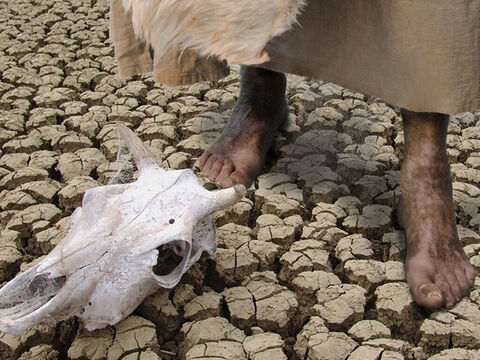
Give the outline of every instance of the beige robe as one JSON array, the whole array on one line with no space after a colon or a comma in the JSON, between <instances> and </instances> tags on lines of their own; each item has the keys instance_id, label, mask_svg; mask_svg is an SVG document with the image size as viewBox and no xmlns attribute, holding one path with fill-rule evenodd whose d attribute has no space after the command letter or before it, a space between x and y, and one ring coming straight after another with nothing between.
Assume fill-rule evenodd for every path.
<instances>
[{"instance_id":1,"label":"beige robe","mask_svg":"<svg viewBox=\"0 0 480 360\"><path fill-rule=\"evenodd\" d=\"M382 98L389 103L419 112L456 113L480 109L480 0L309 0L298 19L298 25L269 41L265 48L270 60L257 66L277 71L301 75L332 82L350 89ZM172 51L160 58L156 57L154 51L135 35L132 25L131 14L124 11L120 0L111 0L110 23L110 35L115 47L115 54L118 64L118 74L122 77L153 71L154 79L158 82L170 85L188 84L200 81L219 79L229 74L227 62L199 56L194 50Z\"/></svg>"}]
</instances>

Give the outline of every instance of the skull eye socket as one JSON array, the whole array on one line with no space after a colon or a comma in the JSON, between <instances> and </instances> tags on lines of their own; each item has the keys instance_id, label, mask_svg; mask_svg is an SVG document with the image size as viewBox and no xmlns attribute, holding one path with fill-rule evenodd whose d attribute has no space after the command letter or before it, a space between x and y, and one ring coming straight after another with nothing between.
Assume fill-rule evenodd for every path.
<instances>
[{"instance_id":1,"label":"skull eye socket","mask_svg":"<svg viewBox=\"0 0 480 360\"><path fill-rule=\"evenodd\" d=\"M164 276L170 274L182 261L185 255L186 249L186 245L185 241L181 240L175 240L163 245L158 248L159 254L157 260L157 265L153 267L153 272L157 275Z\"/></svg>"}]
</instances>

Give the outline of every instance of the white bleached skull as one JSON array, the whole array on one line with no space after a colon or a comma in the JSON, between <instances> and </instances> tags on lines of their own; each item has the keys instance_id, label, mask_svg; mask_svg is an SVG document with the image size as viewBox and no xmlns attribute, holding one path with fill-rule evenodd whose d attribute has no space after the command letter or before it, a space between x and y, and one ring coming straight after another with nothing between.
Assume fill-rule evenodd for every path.
<instances>
[{"instance_id":1,"label":"white bleached skull","mask_svg":"<svg viewBox=\"0 0 480 360\"><path fill-rule=\"evenodd\" d=\"M170 288L175 286L187 269L197 261L203 251L211 253L216 249L215 231L212 213L236 202L244 196L245 188L240 184L228 189L211 192L203 188L191 169L165 171L158 166L153 156L140 140L129 129L119 126L119 133L126 143L138 168L138 179L132 183L101 186L86 191L81 208L77 208L71 217L71 225L65 238L40 262L16 277L0 289L0 330L14 334L19 334L29 327L39 323L53 323L77 315L84 323L86 328L91 330L115 324L130 314L146 297L160 287ZM175 268L167 275L157 275L154 271L160 251L164 251L166 247L173 248L181 258Z\"/></svg>"}]
</instances>

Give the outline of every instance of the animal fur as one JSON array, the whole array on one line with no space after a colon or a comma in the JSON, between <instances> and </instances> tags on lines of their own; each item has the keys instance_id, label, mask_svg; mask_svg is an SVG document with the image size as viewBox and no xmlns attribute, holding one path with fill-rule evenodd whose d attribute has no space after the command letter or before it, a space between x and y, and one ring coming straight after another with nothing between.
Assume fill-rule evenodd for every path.
<instances>
[{"instance_id":1,"label":"animal fur","mask_svg":"<svg viewBox=\"0 0 480 360\"><path fill-rule=\"evenodd\" d=\"M251 65L263 63L270 59L264 48L268 41L274 37L288 30L296 21L297 16L305 4L307 0L121 0L126 11L132 9L132 21L135 34L154 48L155 56L160 58L164 55L172 51L178 50L182 51L188 48L196 50L200 55L207 56L213 55L232 63Z\"/></svg>"}]
</instances>

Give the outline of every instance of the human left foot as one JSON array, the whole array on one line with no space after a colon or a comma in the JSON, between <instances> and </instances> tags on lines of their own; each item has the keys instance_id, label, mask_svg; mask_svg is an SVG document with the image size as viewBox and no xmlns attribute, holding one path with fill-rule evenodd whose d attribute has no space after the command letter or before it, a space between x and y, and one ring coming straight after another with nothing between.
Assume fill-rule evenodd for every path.
<instances>
[{"instance_id":1,"label":"human left foot","mask_svg":"<svg viewBox=\"0 0 480 360\"><path fill-rule=\"evenodd\" d=\"M399 222L405 230L407 242L406 276L414 299L417 303L430 309L446 307L451 309L462 297L466 296L474 283L475 277L474 270L467 258L458 237L452 193L452 186L448 162L443 143L448 120L436 117L411 119L412 113L404 113L404 124L407 149L400 173L402 196L398 209Z\"/></svg>"}]
</instances>

